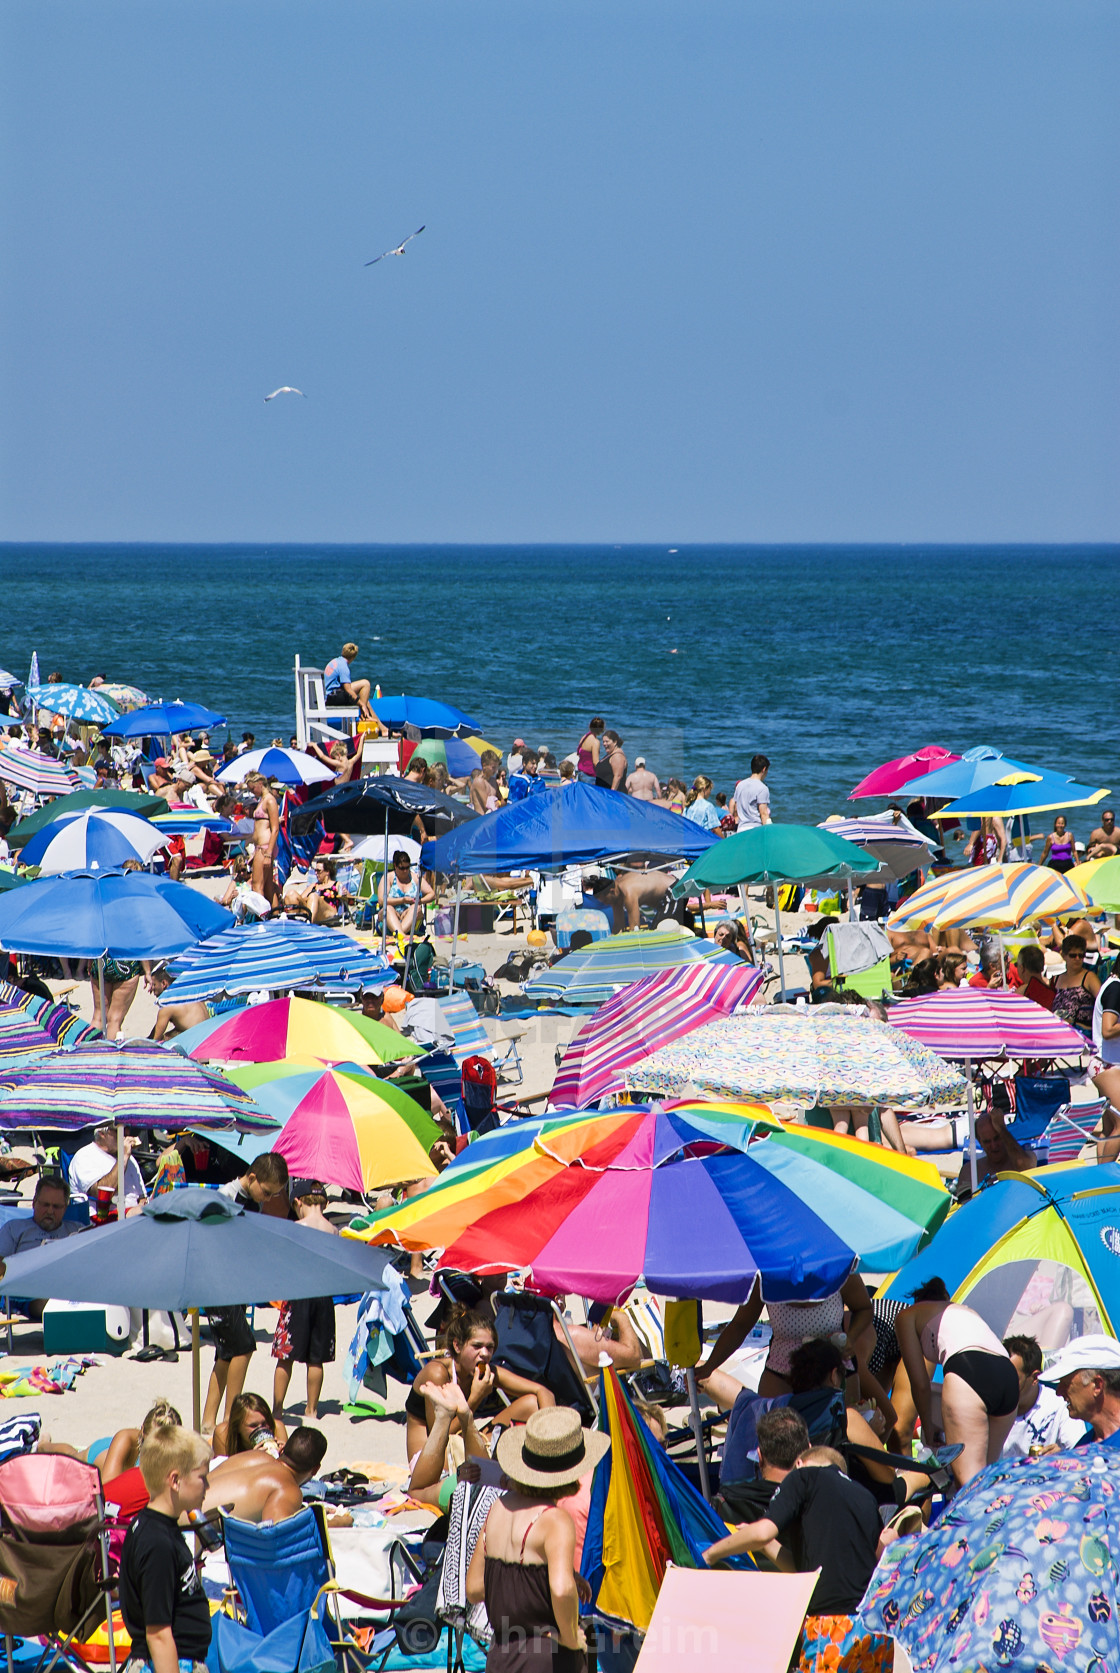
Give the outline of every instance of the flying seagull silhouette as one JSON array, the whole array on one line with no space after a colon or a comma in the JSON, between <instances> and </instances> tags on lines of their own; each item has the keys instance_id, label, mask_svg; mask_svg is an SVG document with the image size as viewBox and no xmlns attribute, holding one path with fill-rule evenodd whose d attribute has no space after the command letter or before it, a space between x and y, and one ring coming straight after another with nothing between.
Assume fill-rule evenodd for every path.
<instances>
[{"instance_id":1,"label":"flying seagull silhouette","mask_svg":"<svg viewBox=\"0 0 1120 1673\"><path fill-rule=\"evenodd\" d=\"M300 395L306 398L303 392L298 389L291 386L282 386L263 398L266 403L271 401L278 396L287 394Z\"/></svg>"},{"instance_id":2,"label":"flying seagull silhouette","mask_svg":"<svg viewBox=\"0 0 1120 1673\"><path fill-rule=\"evenodd\" d=\"M373 265L389 256L403 256L409 242L425 230L425 225L421 227L395 247L388 250L364 265L368 266Z\"/></svg>"}]
</instances>

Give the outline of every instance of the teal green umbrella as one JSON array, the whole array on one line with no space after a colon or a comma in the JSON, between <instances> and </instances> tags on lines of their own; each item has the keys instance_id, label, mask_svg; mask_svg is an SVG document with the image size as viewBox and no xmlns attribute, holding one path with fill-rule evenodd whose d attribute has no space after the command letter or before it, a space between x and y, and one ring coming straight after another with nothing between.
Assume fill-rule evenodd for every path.
<instances>
[{"instance_id":1,"label":"teal green umbrella","mask_svg":"<svg viewBox=\"0 0 1120 1673\"><path fill-rule=\"evenodd\" d=\"M740 832L712 845L692 863L673 892L679 894L708 887L729 888L755 883L803 882L820 878L845 878L868 873L869 857L865 851L823 828L772 823ZM776 925L782 994L785 995L784 961L782 955L780 909L776 907Z\"/></svg>"}]
</instances>

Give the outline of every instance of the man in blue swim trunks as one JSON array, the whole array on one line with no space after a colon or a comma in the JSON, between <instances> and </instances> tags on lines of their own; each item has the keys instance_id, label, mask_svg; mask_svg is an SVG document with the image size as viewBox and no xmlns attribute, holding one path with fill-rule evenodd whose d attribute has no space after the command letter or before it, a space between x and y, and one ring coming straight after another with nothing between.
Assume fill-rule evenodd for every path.
<instances>
[{"instance_id":1,"label":"man in blue swim trunks","mask_svg":"<svg viewBox=\"0 0 1120 1673\"><path fill-rule=\"evenodd\" d=\"M342 707L358 705L362 718L367 720L375 718L369 702L371 686L369 680L353 678L350 664L359 653L359 647L350 641L342 646L341 654L327 663L324 672L324 696L328 707L337 706Z\"/></svg>"}]
</instances>

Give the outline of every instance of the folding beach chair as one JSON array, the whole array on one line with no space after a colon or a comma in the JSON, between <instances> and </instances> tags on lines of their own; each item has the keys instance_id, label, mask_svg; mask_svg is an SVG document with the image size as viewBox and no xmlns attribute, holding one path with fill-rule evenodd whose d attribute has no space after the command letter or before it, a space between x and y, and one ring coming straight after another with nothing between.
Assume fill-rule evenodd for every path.
<instances>
[{"instance_id":1,"label":"folding beach chair","mask_svg":"<svg viewBox=\"0 0 1120 1673\"><path fill-rule=\"evenodd\" d=\"M584 1423L590 1423L597 1415L597 1405L593 1391L585 1381L580 1361L561 1309L550 1298L522 1290L503 1290L494 1296L497 1342L494 1364L541 1383L551 1391L559 1404L571 1406L579 1412ZM567 1346L567 1352L557 1339L553 1327L554 1320L559 1321Z\"/></svg>"},{"instance_id":2,"label":"folding beach chair","mask_svg":"<svg viewBox=\"0 0 1120 1673\"><path fill-rule=\"evenodd\" d=\"M1051 1165L1078 1160L1086 1146L1095 1146L1098 1140L1094 1132L1109 1105L1107 1099L1101 1098L1095 1101L1079 1104L1067 1103L1056 1112L1033 1147L1041 1162ZM1093 1156L1084 1160L1096 1160L1095 1147Z\"/></svg>"},{"instance_id":3,"label":"folding beach chair","mask_svg":"<svg viewBox=\"0 0 1120 1673\"><path fill-rule=\"evenodd\" d=\"M47 1673L57 1661L84 1668L89 1665L83 1651L83 1640L92 1635L100 1615L104 1622L109 1664L114 1670L127 1647L127 1637L114 1621L105 1511L97 1469L69 1456L37 1453L13 1458L0 1466L0 1630L4 1632L9 1668L13 1665L15 1635L44 1637L45 1643L35 1673Z\"/></svg>"},{"instance_id":4,"label":"folding beach chair","mask_svg":"<svg viewBox=\"0 0 1120 1673\"><path fill-rule=\"evenodd\" d=\"M295 1515L275 1523L252 1524L230 1517L222 1517L225 1552L234 1591L226 1598L227 1608L216 1616L209 1666L221 1673L318 1673L326 1666L353 1673L384 1661L396 1643L394 1631L379 1618L402 1607L407 1592L422 1581L422 1569L400 1541L391 1548L389 1561L393 1595L387 1598L371 1597L338 1585L322 1507L309 1505ZM368 1616L377 1629L364 1650L353 1635L354 1621ZM337 1605L341 1597L356 1605L361 1614L344 1622Z\"/></svg>"}]
</instances>

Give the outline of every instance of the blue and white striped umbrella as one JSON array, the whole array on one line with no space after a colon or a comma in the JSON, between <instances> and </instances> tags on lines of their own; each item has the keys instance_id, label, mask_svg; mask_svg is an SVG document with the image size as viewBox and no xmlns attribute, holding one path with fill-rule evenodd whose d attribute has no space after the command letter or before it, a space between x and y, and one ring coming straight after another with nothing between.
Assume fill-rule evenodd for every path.
<instances>
[{"instance_id":1,"label":"blue and white striped umbrella","mask_svg":"<svg viewBox=\"0 0 1120 1673\"><path fill-rule=\"evenodd\" d=\"M107 809L90 809L52 822L33 835L21 850L21 860L27 866L38 866L42 874L56 874L76 870L100 871L118 868L130 860L146 864L158 850L166 845L169 837L145 819L126 811Z\"/></svg>"},{"instance_id":2,"label":"blue and white striped umbrella","mask_svg":"<svg viewBox=\"0 0 1120 1673\"><path fill-rule=\"evenodd\" d=\"M158 1001L162 1006L262 990L285 992L291 990L348 991L392 985L399 979L388 961L339 930L292 921L279 920L234 927L197 944L174 960L169 969L174 981Z\"/></svg>"},{"instance_id":3,"label":"blue and white striped umbrella","mask_svg":"<svg viewBox=\"0 0 1120 1673\"><path fill-rule=\"evenodd\" d=\"M77 684L56 683L27 686L26 696L36 706L54 714L61 714L82 723L105 725L119 718L118 709L96 691Z\"/></svg>"},{"instance_id":4,"label":"blue and white striped umbrella","mask_svg":"<svg viewBox=\"0 0 1120 1673\"><path fill-rule=\"evenodd\" d=\"M228 784L239 784L251 772L260 772L264 777L288 785L334 782L335 770L326 766L306 751L270 746L239 754L215 776L222 782Z\"/></svg>"}]
</instances>

